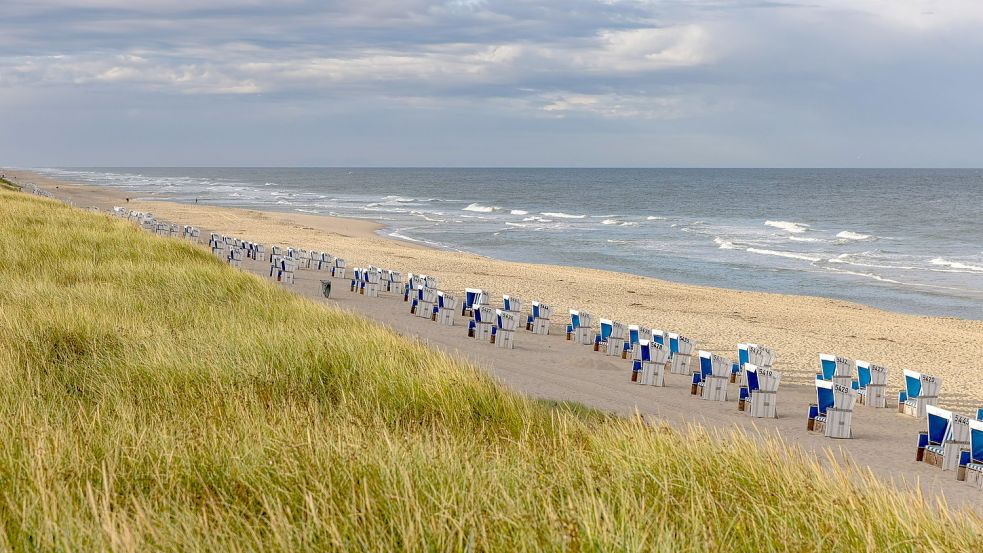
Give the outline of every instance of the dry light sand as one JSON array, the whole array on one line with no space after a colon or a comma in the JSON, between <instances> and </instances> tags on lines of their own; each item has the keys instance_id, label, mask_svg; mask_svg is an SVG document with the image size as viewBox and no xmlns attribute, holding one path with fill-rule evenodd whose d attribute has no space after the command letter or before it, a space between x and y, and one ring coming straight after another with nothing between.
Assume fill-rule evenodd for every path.
<instances>
[{"instance_id":1,"label":"dry light sand","mask_svg":"<svg viewBox=\"0 0 983 553\"><path fill-rule=\"evenodd\" d=\"M940 405L971 415L983 402L983 321L898 314L844 301L823 298L738 291L681 284L612 272L570 267L507 262L465 253L439 251L377 235L380 225L369 221L135 200L126 203L117 191L56 181L25 171L4 171L14 182L33 183L80 207L121 205L153 213L158 218L262 243L330 252L349 261L349 267L371 264L402 271L437 275L442 289L459 292L466 287L483 287L495 298L504 293L552 304L559 313L554 319L556 336L542 337L520 332L513 352L467 339L464 323L459 319L456 327L442 327L411 316L400 297L369 299L349 293L347 282L336 278L331 303L352 309L453 354L468 358L512 387L538 397L572 400L617 413L638 412L669 424L700 423L718 427L736 426L779 432L784 439L816 451L842 448L859 464L902 485L916 485L931 496L941 492L952 502L983 509L983 493L955 481L954 475L914 462L916 436L926 423L898 414L894 408L878 410L858 405L854 418L854 440L831 440L805 431L806 405L815 398L812 383L820 353L833 353L890 367L889 395L896 397L903 367L919 370L943 378ZM564 340L560 334L566 307L586 309L595 315L680 333L694 339L697 348L735 357L739 341L769 345L777 354L776 369L783 372L778 420L751 420L736 411L736 385L731 385L731 401L723 404L699 401L689 395L687 377L668 375L668 388L641 387L629 384L630 362L599 355ZM293 289L312 298L319 298L318 280L328 277L315 271L301 271ZM265 275L267 264L247 262L243 268Z\"/></svg>"}]
</instances>

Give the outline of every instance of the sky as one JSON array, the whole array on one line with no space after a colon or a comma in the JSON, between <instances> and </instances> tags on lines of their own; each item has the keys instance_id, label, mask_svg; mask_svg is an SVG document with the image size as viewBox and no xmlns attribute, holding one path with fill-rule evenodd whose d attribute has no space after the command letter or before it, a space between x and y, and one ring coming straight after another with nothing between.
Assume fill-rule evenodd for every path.
<instances>
[{"instance_id":1,"label":"sky","mask_svg":"<svg viewBox=\"0 0 983 553\"><path fill-rule=\"evenodd\" d=\"M663 0L443 0L0 0L0 165L26 167L85 166L457 166L796 167L983 167L983 0L815 0L811 1Z\"/></svg>"}]
</instances>

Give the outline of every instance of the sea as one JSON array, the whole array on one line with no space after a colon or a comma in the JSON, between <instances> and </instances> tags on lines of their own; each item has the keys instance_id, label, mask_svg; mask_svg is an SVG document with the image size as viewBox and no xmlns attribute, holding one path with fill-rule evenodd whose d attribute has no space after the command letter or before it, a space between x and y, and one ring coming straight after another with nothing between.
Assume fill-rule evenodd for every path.
<instances>
[{"instance_id":1,"label":"sea","mask_svg":"<svg viewBox=\"0 0 983 553\"><path fill-rule=\"evenodd\" d=\"M35 170L56 178L117 188L137 198L371 219L385 224L382 234L443 249L465 251L506 260L598 268L714 287L828 297L900 312L983 320L983 169L623 169L385 168L44 168Z\"/></svg>"}]
</instances>

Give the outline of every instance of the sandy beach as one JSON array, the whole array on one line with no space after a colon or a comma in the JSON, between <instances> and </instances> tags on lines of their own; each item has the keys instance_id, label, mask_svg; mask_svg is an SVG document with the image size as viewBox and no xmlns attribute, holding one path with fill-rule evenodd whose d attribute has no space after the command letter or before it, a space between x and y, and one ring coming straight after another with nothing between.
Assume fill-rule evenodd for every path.
<instances>
[{"instance_id":1,"label":"sandy beach","mask_svg":"<svg viewBox=\"0 0 983 553\"><path fill-rule=\"evenodd\" d=\"M778 432L784 439L817 451L842 447L857 462L883 477L920 486L925 493L943 492L950 501L983 507L981 494L955 481L954 476L914 462L916 435L925 422L898 415L895 409L874 410L859 405L854 420L855 440L834 441L805 431L806 405L814 399L812 383L820 353L833 353L890 367L889 397L895 397L903 368L917 369L944 379L939 404L968 415L983 404L983 321L899 314L832 299L707 288L593 269L507 262L465 253L436 250L379 235L380 225L370 221L161 202L127 201L116 191L55 181L27 171L5 171L9 179L19 183L33 183L78 206L108 208L116 204L153 213L158 218L263 243L326 251L348 260L351 267L367 264L439 276L441 289L458 292L469 286L487 289L497 303L502 293L555 305L554 336L540 337L520 332L514 352L467 340L462 320L454 327L441 327L408 315L408 306L396 297L369 299L348 293L346 281L337 280L330 303L359 312L446 351L466 357L512 387L538 397L574 401L621 414L639 413L670 424L702 423L714 427L738 426ZM738 342L754 342L771 347L777 354L776 368L784 374L779 398L779 419L754 421L738 415L734 399L724 404L699 401L689 394L688 377L671 375L666 389L633 386L628 380L630 363L589 352L589 348L565 341L560 333L567 307L586 309L595 315L680 333L696 341L696 347L735 358ZM293 289L313 299L319 299L319 281L324 273L301 272ZM267 264L248 262L243 267L262 275Z\"/></svg>"}]
</instances>

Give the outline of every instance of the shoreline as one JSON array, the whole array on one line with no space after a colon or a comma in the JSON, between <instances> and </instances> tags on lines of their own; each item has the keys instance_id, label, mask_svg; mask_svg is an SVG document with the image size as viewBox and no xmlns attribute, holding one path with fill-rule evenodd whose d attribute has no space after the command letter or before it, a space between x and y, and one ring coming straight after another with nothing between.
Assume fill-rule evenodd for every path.
<instances>
[{"instance_id":1,"label":"shoreline","mask_svg":"<svg viewBox=\"0 0 983 553\"><path fill-rule=\"evenodd\" d=\"M442 288L457 292L467 287L485 288L495 299L504 293L552 304L557 318L566 321L566 308L586 309L595 316L677 332L696 340L696 348L735 357L736 343L751 342L769 346L777 352L776 368L792 383L812 380L820 353L833 353L890 367L890 389L900 387L902 368L916 369L943 378L941 404L964 412L983 404L983 321L900 313L824 297L737 290L673 282L624 273L580 267L513 262L401 240L380 231L386 226L372 221L292 212L266 211L160 201L131 201L127 204L123 193L94 185L70 183L22 170L9 170L6 175L16 181L30 181L81 207L123 205L129 208L153 212L158 217L264 243L326 251L349 260L350 266L369 264L439 276Z\"/></svg>"}]
</instances>

